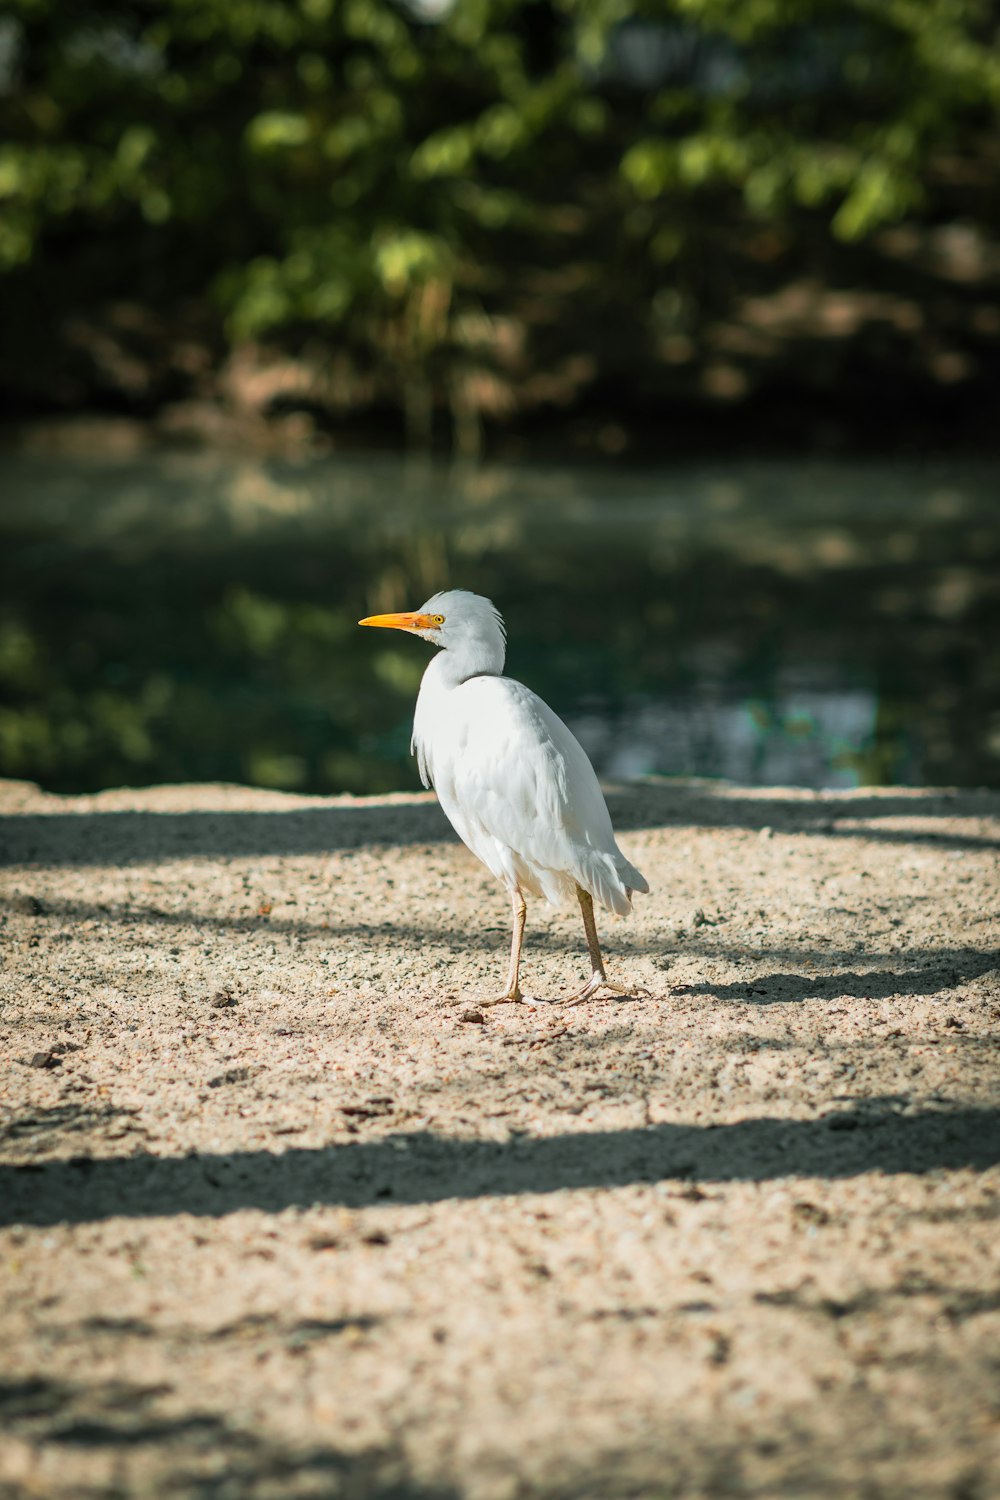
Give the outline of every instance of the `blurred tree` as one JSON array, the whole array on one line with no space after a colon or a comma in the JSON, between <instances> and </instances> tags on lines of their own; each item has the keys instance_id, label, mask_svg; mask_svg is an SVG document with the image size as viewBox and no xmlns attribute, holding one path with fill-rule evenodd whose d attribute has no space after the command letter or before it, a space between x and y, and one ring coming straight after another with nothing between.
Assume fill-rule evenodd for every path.
<instances>
[{"instance_id":1,"label":"blurred tree","mask_svg":"<svg viewBox=\"0 0 1000 1500\"><path fill-rule=\"evenodd\" d=\"M792 282L870 288L883 299L865 308L818 302L796 326L875 323L918 339L929 378L958 384L998 332L968 289L997 283L999 27L988 0L378 0L10 0L0 27L0 387L25 407L101 402L146 411L190 392L231 349L264 339L308 360L316 375L308 398L331 409L363 401L400 409L413 441L429 442L436 409L448 410L460 448L475 451L486 418L609 391L634 404L693 387L722 400L752 392L783 342L748 299ZM941 279L967 300L929 332L921 308ZM933 238L943 222L958 219L964 238ZM886 231L903 222L915 229L909 239Z\"/></svg>"}]
</instances>

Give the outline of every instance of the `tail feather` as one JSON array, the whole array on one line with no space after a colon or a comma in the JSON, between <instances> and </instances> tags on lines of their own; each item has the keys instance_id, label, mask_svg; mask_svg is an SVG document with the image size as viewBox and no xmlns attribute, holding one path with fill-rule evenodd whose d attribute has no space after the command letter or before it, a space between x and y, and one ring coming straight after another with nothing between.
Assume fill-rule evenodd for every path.
<instances>
[{"instance_id":1,"label":"tail feather","mask_svg":"<svg viewBox=\"0 0 1000 1500\"><path fill-rule=\"evenodd\" d=\"M644 876L629 862L620 856L616 862L616 869L619 876L628 889L645 894L649 893L650 887Z\"/></svg>"},{"instance_id":2,"label":"tail feather","mask_svg":"<svg viewBox=\"0 0 1000 1500\"><path fill-rule=\"evenodd\" d=\"M631 913L631 900L632 890L648 891L649 887L643 876L623 858L601 853L589 859L585 872L581 872L580 884L590 891L591 895L607 909L623 916Z\"/></svg>"}]
</instances>

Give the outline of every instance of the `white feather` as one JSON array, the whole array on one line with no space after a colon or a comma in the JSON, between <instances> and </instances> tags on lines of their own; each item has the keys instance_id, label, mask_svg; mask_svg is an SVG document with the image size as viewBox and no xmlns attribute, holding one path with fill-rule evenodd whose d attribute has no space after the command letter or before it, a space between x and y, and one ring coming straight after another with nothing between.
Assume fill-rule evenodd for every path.
<instances>
[{"instance_id":1,"label":"white feather","mask_svg":"<svg viewBox=\"0 0 1000 1500\"><path fill-rule=\"evenodd\" d=\"M458 590L429 599L419 613L445 616L441 628L425 633L445 648L425 672L416 706L412 744L424 784L433 787L449 820L468 847L509 888L545 897L555 906L581 886L606 908L624 915L631 911L630 892L649 890L646 880L618 849L604 797L586 753L561 719L530 688L502 675L505 651L502 619L488 600Z\"/></svg>"}]
</instances>

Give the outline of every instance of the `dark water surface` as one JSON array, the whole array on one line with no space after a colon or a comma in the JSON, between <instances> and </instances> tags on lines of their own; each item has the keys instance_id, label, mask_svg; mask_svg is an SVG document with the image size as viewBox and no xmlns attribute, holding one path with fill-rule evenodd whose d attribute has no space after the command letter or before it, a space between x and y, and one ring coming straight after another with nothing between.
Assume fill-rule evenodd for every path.
<instances>
[{"instance_id":1,"label":"dark water surface","mask_svg":"<svg viewBox=\"0 0 1000 1500\"><path fill-rule=\"evenodd\" d=\"M604 775L693 774L759 784L1000 784L1000 476L997 466L738 462L651 470L487 468L465 471L382 457L293 462L178 454L116 462L5 457L0 466L0 772L69 792L127 783L219 779L319 791L376 791L416 785L408 750L412 705L430 647L401 635L358 630L356 619L373 611L416 607L437 588L468 587L493 597L509 624L508 670L541 692L572 725Z\"/></svg>"}]
</instances>

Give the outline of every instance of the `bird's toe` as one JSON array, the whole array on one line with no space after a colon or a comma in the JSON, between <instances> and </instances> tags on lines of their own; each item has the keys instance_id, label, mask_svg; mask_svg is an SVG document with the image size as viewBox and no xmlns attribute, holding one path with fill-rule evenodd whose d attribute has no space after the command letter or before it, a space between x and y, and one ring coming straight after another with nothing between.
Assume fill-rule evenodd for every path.
<instances>
[{"instance_id":1,"label":"bird's toe","mask_svg":"<svg viewBox=\"0 0 1000 1500\"><path fill-rule=\"evenodd\" d=\"M479 1000L475 1002L482 1007L491 1007L504 1004L512 1004L533 1003L532 997L525 996L519 989L512 992L506 992L497 996Z\"/></svg>"},{"instance_id":2,"label":"bird's toe","mask_svg":"<svg viewBox=\"0 0 1000 1500\"><path fill-rule=\"evenodd\" d=\"M621 983L610 979L595 970L589 980L579 992L565 999L562 1003L568 1006L582 1003L603 989L631 998L650 998L651 992L642 986Z\"/></svg>"}]
</instances>

